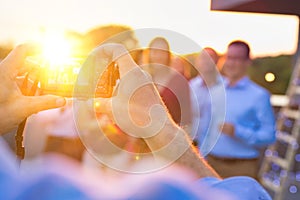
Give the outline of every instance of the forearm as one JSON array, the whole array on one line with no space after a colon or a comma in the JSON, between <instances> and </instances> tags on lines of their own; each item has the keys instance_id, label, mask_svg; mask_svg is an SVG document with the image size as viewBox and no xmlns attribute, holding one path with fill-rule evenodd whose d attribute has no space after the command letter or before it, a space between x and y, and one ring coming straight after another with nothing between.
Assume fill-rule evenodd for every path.
<instances>
[{"instance_id":1,"label":"forearm","mask_svg":"<svg viewBox=\"0 0 300 200\"><path fill-rule=\"evenodd\" d=\"M200 154L194 149L191 141L186 132L178 126L175 123L172 119L160 97L159 94L153 84L148 84L139 88L139 90L130 98L132 106L136 101L140 105L135 107L142 109L131 110L130 115L131 119L135 122L135 124L144 128L137 130L141 138L144 138L154 157L165 159L169 163L175 162L190 169L196 173L199 178L210 176L219 177L213 169L207 165L205 161L200 158ZM154 105L158 106L160 111L154 109ZM139 99L143 99L143 101L138 101ZM126 123L123 127L125 127Z\"/></svg>"},{"instance_id":2,"label":"forearm","mask_svg":"<svg viewBox=\"0 0 300 200\"><path fill-rule=\"evenodd\" d=\"M276 139L275 134L275 126L270 125L266 125L260 129L254 130L250 128L244 127L240 125L238 125L237 127L236 125L235 137L241 140L249 145L256 146L266 146L273 143L275 140Z\"/></svg>"},{"instance_id":3,"label":"forearm","mask_svg":"<svg viewBox=\"0 0 300 200\"><path fill-rule=\"evenodd\" d=\"M255 146L266 146L274 142L276 138L275 137L276 126L275 122L275 118L271 104L270 105L269 95L266 93L258 97L256 106L254 111L255 115L250 117L252 120L248 122L244 119L243 123L239 123L235 125L235 137L241 140L245 143L249 145Z\"/></svg>"},{"instance_id":4,"label":"forearm","mask_svg":"<svg viewBox=\"0 0 300 200\"><path fill-rule=\"evenodd\" d=\"M219 178L218 174L207 164L205 160L200 157L200 153L198 153L191 143L191 141L185 132L180 128L172 122L168 121L163 129L156 135L152 137L145 140L155 156L161 157L169 161L173 161L178 164L190 169L197 174L198 178L209 177L207 176Z\"/></svg>"}]
</instances>

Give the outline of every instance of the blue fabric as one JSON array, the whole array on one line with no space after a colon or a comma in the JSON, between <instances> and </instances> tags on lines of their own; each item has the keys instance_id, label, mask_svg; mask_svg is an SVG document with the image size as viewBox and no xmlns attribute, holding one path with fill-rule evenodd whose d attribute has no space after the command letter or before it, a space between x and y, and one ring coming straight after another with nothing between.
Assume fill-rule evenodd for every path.
<instances>
[{"instance_id":1,"label":"blue fabric","mask_svg":"<svg viewBox=\"0 0 300 200\"><path fill-rule=\"evenodd\" d=\"M257 181L252 178L243 176L239 176L237 177L233 177L222 180L212 177L203 178L198 180L192 185L179 185L176 183L164 182L162 181L158 182L154 182L147 184L147 189L142 189L127 199L131 200L153 200L151 199L160 200L171 199L176 200L187 199L187 200L191 199L204 200L218 199L235 200L271 200L270 196L265 190ZM195 193L192 189L195 189L199 191L199 194Z\"/></svg>"},{"instance_id":2,"label":"blue fabric","mask_svg":"<svg viewBox=\"0 0 300 200\"><path fill-rule=\"evenodd\" d=\"M190 81L191 95L190 99L191 99L192 114L193 118L192 122L192 135L196 135L195 139L198 143L199 148L202 155L205 156L209 153L216 143L220 135L219 125L223 123L225 119L225 98L226 96L222 78L221 76L217 76L217 80L215 85L208 87L200 76L198 76Z\"/></svg>"},{"instance_id":3,"label":"blue fabric","mask_svg":"<svg viewBox=\"0 0 300 200\"><path fill-rule=\"evenodd\" d=\"M0 199L11 199L15 191L15 187L17 187L16 183L18 183L18 171L15 154L13 155L6 143L3 141L1 137L0 138Z\"/></svg>"},{"instance_id":4,"label":"blue fabric","mask_svg":"<svg viewBox=\"0 0 300 200\"><path fill-rule=\"evenodd\" d=\"M36 177L26 176L21 175L19 169L17 162L16 156L12 154L9 148L0 136L0 199L10 200L11 199L16 200L21 199L19 200L28 199L32 200L39 199L49 200L72 199L76 200L79 199L90 199L90 197L83 192L80 188L65 178L61 176L54 174L44 172Z\"/></svg>"},{"instance_id":5,"label":"blue fabric","mask_svg":"<svg viewBox=\"0 0 300 200\"><path fill-rule=\"evenodd\" d=\"M16 200L30 199L31 200L39 199L48 200L63 200L67 199L78 200L84 199L85 200L92 199L88 195L83 192L79 187L74 185L70 181L63 177L55 174L45 174L36 180L27 180L23 182L19 182L19 187L20 191L18 193L14 198Z\"/></svg>"},{"instance_id":6,"label":"blue fabric","mask_svg":"<svg viewBox=\"0 0 300 200\"><path fill-rule=\"evenodd\" d=\"M189 200L202 200L202 198L201 198L194 193L187 187L181 186L183 185L178 185L175 183L164 182L160 181L162 182L155 182L147 184L147 186L145 187L135 194L128 198L128 200L164 200L168 199L177 200L184 200L182 199Z\"/></svg>"},{"instance_id":7,"label":"blue fabric","mask_svg":"<svg viewBox=\"0 0 300 200\"><path fill-rule=\"evenodd\" d=\"M256 199L263 200L269 200L271 199L264 189L252 178L244 177L237 177L221 180L214 178L204 178L199 180L195 183L189 183L177 181L171 181L163 178L157 181L157 177L148 182L144 182L140 188L134 188L135 193L130 195L125 196L121 199L140 200L165 199L182 200L180 199L195 200L209 200L213 199L232 200L252 200ZM57 173L49 172L45 171L37 176L23 176L19 174L17 166L13 156L4 145L1 145L1 139L0 141L0 184L0 199L10 200L11 199L17 200L30 199L60 200L69 199L81 200L96 199L111 199L105 196L90 197L82 187L72 182L72 180ZM71 167L73 166L65 166L67 171Z\"/></svg>"},{"instance_id":8,"label":"blue fabric","mask_svg":"<svg viewBox=\"0 0 300 200\"><path fill-rule=\"evenodd\" d=\"M193 124L192 129L193 133L196 133L197 137L196 139L199 143L204 137L204 136L208 129L211 117L211 111L210 113L211 107L210 101L210 96L208 87L204 84L203 80L198 76L190 81L191 95L191 102L193 118Z\"/></svg>"},{"instance_id":9,"label":"blue fabric","mask_svg":"<svg viewBox=\"0 0 300 200\"><path fill-rule=\"evenodd\" d=\"M222 134L212 150L211 154L219 157L238 158L257 158L259 155L259 147L267 146L275 141L275 119L272 107L270 103L270 95L266 90L252 82L248 77L244 77L234 86L229 86L228 81L225 80L226 92L226 117L225 122L233 124L235 127L235 137L232 137Z\"/></svg>"},{"instance_id":10,"label":"blue fabric","mask_svg":"<svg viewBox=\"0 0 300 200\"><path fill-rule=\"evenodd\" d=\"M202 186L203 184L205 185L209 185L210 188L216 189L216 191L225 191L234 197L239 200L272 200L270 196L266 191L257 181L252 178L244 176L236 176L238 177L233 177L222 180L220 180L216 178L211 177L199 179L200 180L196 181L196 185Z\"/></svg>"}]
</instances>

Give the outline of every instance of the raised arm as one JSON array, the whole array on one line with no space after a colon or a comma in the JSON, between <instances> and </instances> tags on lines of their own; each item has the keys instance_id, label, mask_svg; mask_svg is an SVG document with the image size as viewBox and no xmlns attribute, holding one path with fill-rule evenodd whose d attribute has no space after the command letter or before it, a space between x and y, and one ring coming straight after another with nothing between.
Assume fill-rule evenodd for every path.
<instances>
[{"instance_id":1,"label":"raised arm","mask_svg":"<svg viewBox=\"0 0 300 200\"><path fill-rule=\"evenodd\" d=\"M111 58L118 64L120 71L120 80L116 95L109 100L103 100L103 112L110 110L110 114L115 122L124 132L133 137L142 138L145 140L151 150L154 157L162 159L171 164L173 162L188 168L197 174L198 178L210 176L218 177L214 170L208 166L204 160L199 155L192 146L191 141L185 132L173 122L165 106L162 101L158 92L152 81L151 77L138 66L133 60L123 46L115 44L107 44L100 47L94 51L94 55L96 55L100 58ZM83 127L88 128L91 132L99 127L95 124L89 121L89 127L86 123ZM87 118L82 116L82 119Z\"/></svg>"}]
</instances>

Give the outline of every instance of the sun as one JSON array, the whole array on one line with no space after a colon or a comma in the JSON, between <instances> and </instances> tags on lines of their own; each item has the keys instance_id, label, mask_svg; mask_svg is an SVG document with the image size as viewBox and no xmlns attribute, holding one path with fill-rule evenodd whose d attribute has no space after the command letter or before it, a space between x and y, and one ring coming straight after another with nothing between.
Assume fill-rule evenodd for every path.
<instances>
[{"instance_id":1,"label":"sun","mask_svg":"<svg viewBox=\"0 0 300 200\"><path fill-rule=\"evenodd\" d=\"M69 42L67 38L65 38L63 33L52 31L46 31L42 40L42 57L44 61L48 63L53 67L62 65L70 60L71 56L72 44L71 46L70 40Z\"/></svg>"}]
</instances>

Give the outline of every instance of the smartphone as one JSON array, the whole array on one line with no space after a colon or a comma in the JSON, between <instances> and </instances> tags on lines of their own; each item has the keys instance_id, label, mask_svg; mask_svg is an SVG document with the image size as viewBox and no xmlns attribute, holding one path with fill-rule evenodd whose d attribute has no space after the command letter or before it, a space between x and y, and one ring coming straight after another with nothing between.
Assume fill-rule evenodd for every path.
<instances>
[{"instance_id":1,"label":"smartphone","mask_svg":"<svg viewBox=\"0 0 300 200\"><path fill-rule=\"evenodd\" d=\"M80 63L79 59L74 59L62 64L43 63L35 73L29 76L30 81L33 82L39 81L38 85L39 95L50 94L57 95L66 97L89 98L100 97L104 98L108 98L112 96L114 88L120 78L119 69L115 62L109 63L105 61L99 62L100 61L95 62L95 59L92 63L91 61L94 57L86 59L88 60L83 64Z\"/></svg>"}]
</instances>

